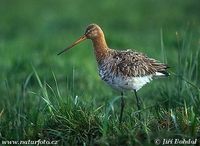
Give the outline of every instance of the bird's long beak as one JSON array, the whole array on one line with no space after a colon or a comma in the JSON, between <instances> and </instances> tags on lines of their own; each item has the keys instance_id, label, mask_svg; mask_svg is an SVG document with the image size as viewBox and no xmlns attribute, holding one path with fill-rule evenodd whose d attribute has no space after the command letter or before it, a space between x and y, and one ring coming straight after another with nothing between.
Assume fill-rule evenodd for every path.
<instances>
[{"instance_id":1,"label":"bird's long beak","mask_svg":"<svg viewBox=\"0 0 200 146\"><path fill-rule=\"evenodd\" d=\"M71 45L69 46L59 53L56 55L59 55L65 52L66 51L67 51L71 48L83 41L87 39L88 38L84 35L82 36L76 41Z\"/></svg>"}]
</instances>

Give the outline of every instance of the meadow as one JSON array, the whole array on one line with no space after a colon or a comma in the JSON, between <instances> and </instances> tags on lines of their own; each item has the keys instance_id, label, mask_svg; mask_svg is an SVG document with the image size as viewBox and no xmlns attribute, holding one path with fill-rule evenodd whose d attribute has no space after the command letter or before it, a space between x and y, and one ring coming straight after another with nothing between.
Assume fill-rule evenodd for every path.
<instances>
[{"instance_id":1,"label":"meadow","mask_svg":"<svg viewBox=\"0 0 200 146\"><path fill-rule=\"evenodd\" d=\"M95 1L91 0L81 1L59 0L60 1L48 0L37 1L31 0L0 0L0 97L0 145L8 144L9 141L32 140L40 140L58 141L58 145L103 145L162 145L164 139L197 140L197 146L200 142L200 38L200 0L178 0L174 1L138 0L113 1L109 0ZM103 28L109 47L117 49L133 49L144 53L169 65L169 71L171 75L167 78L158 79L144 86L138 93L142 101L142 111L137 111L136 103L134 94L128 90L125 94L126 105L124 112L123 122L119 126L120 100L120 92L111 88L99 78L91 41L87 40L61 56L57 56L58 52L69 45L83 34L89 23L97 23ZM138 112L142 114L141 121L137 117Z\"/></svg>"}]
</instances>

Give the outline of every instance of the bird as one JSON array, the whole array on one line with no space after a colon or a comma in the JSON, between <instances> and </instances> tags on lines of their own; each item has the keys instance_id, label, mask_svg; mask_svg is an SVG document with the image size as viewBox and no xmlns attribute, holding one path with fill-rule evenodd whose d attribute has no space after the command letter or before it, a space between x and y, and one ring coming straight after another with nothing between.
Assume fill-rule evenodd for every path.
<instances>
[{"instance_id":1,"label":"bird","mask_svg":"<svg viewBox=\"0 0 200 146\"><path fill-rule=\"evenodd\" d=\"M140 99L137 94L137 91L143 87L143 86L151 81L156 77L165 77L169 76L167 69L169 68L168 65L157 60L149 57L146 54L129 49L127 50L118 50L109 48L106 41L103 31L99 25L95 24L88 25L84 34L76 41L71 45L63 50L56 55L59 55L65 52L71 48L87 39L89 39L92 41L97 64L100 78L113 88L121 92L121 108L119 118L119 122L121 124L125 105L124 92L128 90L133 91L135 95L137 104L137 108L139 113L139 120L141 117L140 113L141 109L141 103Z\"/></svg>"}]
</instances>

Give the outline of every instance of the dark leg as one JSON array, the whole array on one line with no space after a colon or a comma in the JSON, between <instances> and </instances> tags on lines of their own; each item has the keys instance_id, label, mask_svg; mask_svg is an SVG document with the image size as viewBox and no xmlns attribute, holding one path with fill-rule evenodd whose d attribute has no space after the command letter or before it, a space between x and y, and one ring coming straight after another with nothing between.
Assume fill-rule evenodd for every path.
<instances>
[{"instance_id":1,"label":"dark leg","mask_svg":"<svg viewBox=\"0 0 200 146\"><path fill-rule=\"evenodd\" d=\"M124 97L123 96L123 92L121 92L121 109L119 121L120 125L122 121L123 112L125 104Z\"/></svg>"},{"instance_id":2,"label":"dark leg","mask_svg":"<svg viewBox=\"0 0 200 146\"><path fill-rule=\"evenodd\" d=\"M137 107L139 111L139 118L138 116L139 120L141 119L140 110L141 110L139 97L138 98L137 93L135 89L134 91L137 103Z\"/></svg>"}]
</instances>

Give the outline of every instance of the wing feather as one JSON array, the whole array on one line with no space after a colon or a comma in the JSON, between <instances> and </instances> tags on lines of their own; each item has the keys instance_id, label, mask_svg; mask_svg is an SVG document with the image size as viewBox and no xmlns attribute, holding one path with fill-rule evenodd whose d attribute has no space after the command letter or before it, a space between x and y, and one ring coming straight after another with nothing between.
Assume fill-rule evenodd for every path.
<instances>
[{"instance_id":1,"label":"wing feather","mask_svg":"<svg viewBox=\"0 0 200 146\"><path fill-rule=\"evenodd\" d=\"M166 72L167 66L166 64L161 63L156 60L152 58L148 58L145 54L128 50L126 51L113 51L111 54L112 57L111 61L113 65L112 64L111 70L117 74L119 75L120 74L124 76L133 77L140 77L150 75L156 75L156 72Z\"/></svg>"}]
</instances>

